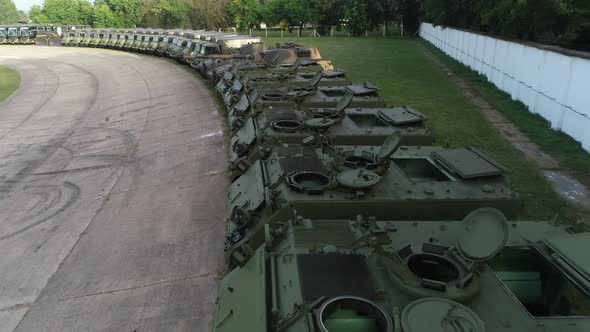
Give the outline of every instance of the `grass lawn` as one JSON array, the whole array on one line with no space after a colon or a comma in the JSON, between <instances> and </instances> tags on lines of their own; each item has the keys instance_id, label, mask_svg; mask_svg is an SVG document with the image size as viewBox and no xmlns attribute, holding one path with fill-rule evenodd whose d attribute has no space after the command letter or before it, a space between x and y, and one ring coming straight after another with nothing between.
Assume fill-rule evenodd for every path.
<instances>
[{"instance_id":1,"label":"grass lawn","mask_svg":"<svg viewBox=\"0 0 590 332\"><path fill-rule=\"evenodd\" d=\"M1 102L13 93L20 84L20 76L17 71L7 67L0 65L0 102Z\"/></svg>"},{"instance_id":2,"label":"grass lawn","mask_svg":"<svg viewBox=\"0 0 590 332\"><path fill-rule=\"evenodd\" d=\"M535 143L548 153L558 160L563 170L571 174L588 187L590 187L590 154L583 149L580 143L562 132L548 129L551 125L539 115L530 113L522 102L512 100L510 95L498 89L483 76L463 65L428 43L423 43L459 76L468 82L487 101L512 122Z\"/></svg>"},{"instance_id":3,"label":"grass lawn","mask_svg":"<svg viewBox=\"0 0 590 332\"><path fill-rule=\"evenodd\" d=\"M522 194L525 206L520 219L551 219L557 214L570 221L576 219L581 213L580 209L568 203L556 194L534 164L524 158L520 151L516 150L488 123L480 112L464 98L460 90L447 79L447 74L431 63L420 48L417 40L397 38L348 38L336 37L334 38L271 38L265 39L268 45L283 41L293 41L308 46L318 47L323 57L332 60L335 67L346 70L348 76L356 82L369 81L381 88L386 102L388 106L410 105L427 116L429 125L434 131L438 145L449 146L462 146L469 145L478 146L509 169L508 179L515 190Z\"/></svg>"}]
</instances>

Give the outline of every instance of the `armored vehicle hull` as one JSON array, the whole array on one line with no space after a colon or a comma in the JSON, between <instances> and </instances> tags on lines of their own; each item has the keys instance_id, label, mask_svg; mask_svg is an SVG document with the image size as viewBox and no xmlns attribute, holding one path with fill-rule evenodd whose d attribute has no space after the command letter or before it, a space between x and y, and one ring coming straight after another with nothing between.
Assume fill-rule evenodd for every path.
<instances>
[{"instance_id":1,"label":"armored vehicle hull","mask_svg":"<svg viewBox=\"0 0 590 332\"><path fill-rule=\"evenodd\" d=\"M354 215L372 215L379 219L404 220L462 219L472 210L482 207L495 207L513 219L521 209L520 195L509 189L502 175L503 167L475 148L447 149L436 147L417 147L399 146L400 138L397 134L386 140L382 147L280 145L265 155L261 154L259 160L249 167L245 165L244 174L231 184L228 192L229 234L225 244L227 248L241 247L245 243L256 249L261 243L265 224L285 222L295 211L310 218L325 219L339 219Z\"/></svg>"},{"instance_id":2,"label":"armored vehicle hull","mask_svg":"<svg viewBox=\"0 0 590 332\"><path fill-rule=\"evenodd\" d=\"M218 332L249 331L325 332L332 331L382 331L386 332L461 331L483 332L562 331L581 332L590 330L590 298L585 287L587 280L581 266L587 266L579 255L573 254L571 244L590 246L590 233L576 233L570 228L545 222L510 222L497 210L485 208L473 212L461 221L380 221L369 216L353 216L337 221L306 218L304 214L296 214L282 224L268 227L264 245L244 256L236 255L234 261L240 264L221 281L214 330Z\"/></svg>"}]
</instances>

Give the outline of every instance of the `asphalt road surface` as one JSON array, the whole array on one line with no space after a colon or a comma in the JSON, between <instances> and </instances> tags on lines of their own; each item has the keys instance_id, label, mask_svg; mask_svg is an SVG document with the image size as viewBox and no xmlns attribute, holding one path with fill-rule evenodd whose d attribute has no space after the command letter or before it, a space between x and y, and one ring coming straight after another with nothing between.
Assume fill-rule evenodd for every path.
<instances>
[{"instance_id":1,"label":"asphalt road surface","mask_svg":"<svg viewBox=\"0 0 590 332\"><path fill-rule=\"evenodd\" d=\"M22 77L21 87L0 105L0 331L138 331L210 331L212 326L218 278L223 268L223 248L226 193L226 141L216 103L205 82L197 79L187 69L167 60L115 51L94 49L0 46L0 64L17 69Z\"/></svg>"}]
</instances>

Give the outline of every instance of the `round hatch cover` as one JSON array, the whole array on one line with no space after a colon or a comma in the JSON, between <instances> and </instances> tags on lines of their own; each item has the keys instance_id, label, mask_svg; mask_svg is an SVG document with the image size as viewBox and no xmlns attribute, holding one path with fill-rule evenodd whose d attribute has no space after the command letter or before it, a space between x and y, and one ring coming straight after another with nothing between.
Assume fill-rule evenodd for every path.
<instances>
[{"instance_id":1,"label":"round hatch cover","mask_svg":"<svg viewBox=\"0 0 590 332\"><path fill-rule=\"evenodd\" d=\"M457 240L456 246L462 256L473 261L486 261L496 256L505 245L509 236L509 228L508 223L504 215L498 210L491 208L481 208L469 214L463 221L461 229L462 234L460 234Z\"/></svg>"},{"instance_id":2,"label":"round hatch cover","mask_svg":"<svg viewBox=\"0 0 590 332\"><path fill-rule=\"evenodd\" d=\"M324 129L329 127L335 123L335 120L328 118L313 118L309 119L304 122L305 126L314 129Z\"/></svg>"},{"instance_id":3,"label":"round hatch cover","mask_svg":"<svg viewBox=\"0 0 590 332\"><path fill-rule=\"evenodd\" d=\"M380 176L374 172L364 169L354 169L341 172L336 176L336 178L339 184L345 187L356 189L363 189L368 188L376 184L380 181Z\"/></svg>"},{"instance_id":4,"label":"round hatch cover","mask_svg":"<svg viewBox=\"0 0 590 332\"><path fill-rule=\"evenodd\" d=\"M378 156L379 160L383 160L389 157L400 147L401 143L401 134L399 131L395 131L392 135L387 138L381 147L378 153Z\"/></svg>"},{"instance_id":5,"label":"round hatch cover","mask_svg":"<svg viewBox=\"0 0 590 332\"><path fill-rule=\"evenodd\" d=\"M467 307L459 303L447 299L439 298L424 298L410 303L404 309L401 315L401 323L403 331L408 332L421 332L425 331L432 332L441 332L460 331L481 332L485 332L485 326L477 314Z\"/></svg>"},{"instance_id":6,"label":"round hatch cover","mask_svg":"<svg viewBox=\"0 0 590 332\"><path fill-rule=\"evenodd\" d=\"M346 93L345 95L340 98L336 105L336 110L337 112L341 112L345 110L352 103L354 96L352 93Z\"/></svg>"}]
</instances>

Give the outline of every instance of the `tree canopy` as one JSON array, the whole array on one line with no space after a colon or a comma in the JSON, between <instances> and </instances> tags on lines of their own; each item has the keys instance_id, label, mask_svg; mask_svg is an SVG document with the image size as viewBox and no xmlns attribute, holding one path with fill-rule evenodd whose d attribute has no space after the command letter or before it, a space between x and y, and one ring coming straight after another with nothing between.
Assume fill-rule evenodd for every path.
<instances>
[{"instance_id":1,"label":"tree canopy","mask_svg":"<svg viewBox=\"0 0 590 332\"><path fill-rule=\"evenodd\" d=\"M258 27L262 23L287 29L303 28L310 23L322 34L326 33L333 27L346 29L353 35L361 35L368 31L393 24L402 24L410 34L417 29L421 20L443 25L477 30L508 37L580 48L590 48L590 1L586 0L94 0L94 4L86 0L45 0L42 6L33 6L28 16L36 23L88 24L98 27L143 27L219 29L233 27L244 30ZM0 0L0 22L17 21L18 14L12 0Z\"/></svg>"},{"instance_id":2,"label":"tree canopy","mask_svg":"<svg viewBox=\"0 0 590 332\"><path fill-rule=\"evenodd\" d=\"M19 20L20 16L16 8L15 3L11 0L0 0L0 24L6 24L15 23Z\"/></svg>"}]
</instances>

